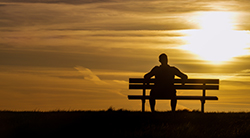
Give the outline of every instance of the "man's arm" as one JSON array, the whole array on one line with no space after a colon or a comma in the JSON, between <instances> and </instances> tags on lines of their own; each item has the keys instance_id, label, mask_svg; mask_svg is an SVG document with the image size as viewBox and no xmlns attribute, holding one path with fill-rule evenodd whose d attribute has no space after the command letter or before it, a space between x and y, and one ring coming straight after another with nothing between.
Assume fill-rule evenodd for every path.
<instances>
[{"instance_id":1,"label":"man's arm","mask_svg":"<svg viewBox=\"0 0 250 138\"><path fill-rule=\"evenodd\" d=\"M155 69L158 67L155 66L150 72L144 75L144 78L147 83L148 83L151 77L155 75Z\"/></svg>"},{"instance_id":2,"label":"man's arm","mask_svg":"<svg viewBox=\"0 0 250 138\"><path fill-rule=\"evenodd\" d=\"M188 79L188 76L180 71L179 69L175 68L176 72L175 75L181 78L182 80L182 85L184 85L186 80Z\"/></svg>"}]
</instances>

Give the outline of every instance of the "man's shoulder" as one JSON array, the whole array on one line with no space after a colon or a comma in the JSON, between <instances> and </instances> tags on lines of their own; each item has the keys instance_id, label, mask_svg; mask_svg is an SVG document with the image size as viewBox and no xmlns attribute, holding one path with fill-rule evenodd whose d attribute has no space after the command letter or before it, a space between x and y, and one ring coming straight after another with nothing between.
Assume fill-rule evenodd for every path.
<instances>
[{"instance_id":1,"label":"man's shoulder","mask_svg":"<svg viewBox=\"0 0 250 138\"><path fill-rule=\"evenodd\" d=\"M170 66L171 69L176 69L178 68L174 66Z\"/></svg>"},{"instance_id":2,"label":"man's shoulder","mask_svg":"<svg viewBox=\"0 0 250 138\"><path fill-rule=\"evenodd\" d=\"M158 66L154 66L151 71L152 72L158 71L160 67Z\"/></svg>"},{"instance_id":3,"label":"man's shoulder","mask_svg":"<svg viewBox=\"0 0 250 138\"><path fill-rule=\"evenodd\" d=\"M159 66L157 66L157 65L153 67L153 69L157 69L161 67Z\"/></svg>"},{"instance_id":4,"label":"man's shoulder","mask_svg":"<svg viewBox=\"0 0 250 138\"><path fill-rule=\"evenodd\" d=\"M174 66L170 66L170 67L172 70L179 71L179 69L178 68Z\"/></svg>"}]
</instances>

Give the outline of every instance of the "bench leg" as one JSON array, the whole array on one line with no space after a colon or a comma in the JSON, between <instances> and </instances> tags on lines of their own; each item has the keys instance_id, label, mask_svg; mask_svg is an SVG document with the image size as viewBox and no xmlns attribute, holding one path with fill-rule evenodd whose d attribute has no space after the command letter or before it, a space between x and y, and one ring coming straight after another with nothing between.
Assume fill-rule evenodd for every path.
<instances>
[{"instance_id":1,"label":"bench leg","mask_svg":"<svg viewBox=\"0 0 250 138\"><path fill-rule=\"evenodd\" d=\"M142 112L145 112L145 99L142 99Z\"/></svg>"},{"instance_id":2,"label":"bench leg","mask_svg":"<svg viewBox=\"0 0 250 138\"><path fill-rule=\"evenodd\" d=\"M204 108L205 100L201 100L201 112L204 113Z\"/></svg>"}]
</instances>

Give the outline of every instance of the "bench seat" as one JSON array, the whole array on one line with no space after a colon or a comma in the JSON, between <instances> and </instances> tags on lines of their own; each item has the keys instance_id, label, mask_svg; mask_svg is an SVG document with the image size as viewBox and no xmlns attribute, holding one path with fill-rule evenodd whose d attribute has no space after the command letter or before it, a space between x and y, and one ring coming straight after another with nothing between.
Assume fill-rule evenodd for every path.
<instances>
[{"instance_id":1,"label":"bench seat","mask_svg":"<svg viewBox=\"0 0 250 138\"><path fill-rule=\"evenodd\" d=\"M203 100L204 97L202 96L176 96L176 99L179 100ZM145 99L150 99L150 96L135 95L128 95L128 99L143 99L145 96ZM205 96L205 100L218 100L218 97L216 96ZM157 98L155 99L162 100L160 99L164 100L169 99L171 98L167 98L161 97L163 98Z\"/></svg>"},{"instance_id":2,"label":"bench seat","mask_svg":"<svg viewBox=\"0 0 250 138\"><path fill-rule=\"evenodd\" d=\"M177 100L200 100L201 102L201 111L204 112L204 105L206 100L218 100L218 97L216 96L207 96L206 94L206 90L219 90L219 79L188 79L184 81L183 83L181 79L174 79L174 85L177 91L178 90L201 90L201 92L202 92L200 96L176 96ZM151 89L154 87L155 79L150 79L146 84L144 78L129 78L129 89L138 90L142 90L142 95L128 95L128 99L133 100L141 100L142 102L142 112L146 111L145 110L145 100L151 99L150 98L150 96L145 94L147 89ZM160 98L155 98L158 100L166 100L171 98L162 97Z\"/></svg>"}]
</instances>

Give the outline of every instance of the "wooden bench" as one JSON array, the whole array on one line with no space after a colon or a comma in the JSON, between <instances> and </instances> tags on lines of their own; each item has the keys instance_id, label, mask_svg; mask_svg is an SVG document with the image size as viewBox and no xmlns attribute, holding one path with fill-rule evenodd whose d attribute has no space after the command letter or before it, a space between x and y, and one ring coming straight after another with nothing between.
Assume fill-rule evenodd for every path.
<instances>
[{"instance_id":1,"label":"wooden bench","mask_svg":"<svg viewBox=\"0 0 250 138\"><path fill-rule=\"evenodd\" d=\"M177 91L178 89L185 90L202 90L202 96L180 96L178 95L176 96L177 100L200 100L201 102L201 111L204 112L204 105L206 100L218 100L218 97L216 96L206 96L206 90L219 90L219 79L190 79L186 80L184 85L182 85L182 80L180 79L175 79L174 84ZM150 96L148 95L146 95L146 89L151 89L154 85L154 83L155 79L150 79L150 81L149 85L146 85L143 78L130 78L129 81L129 89L142 89L142 95L128 95L128 99L132 100L136 100L138 99L142 100L142 112L146 111L145 110L145 100L150 98ZM156 99L163 100L169 99L171 98L166 98L162 97L164 98L158 98Z\"/></svg>"}]
</instances>

